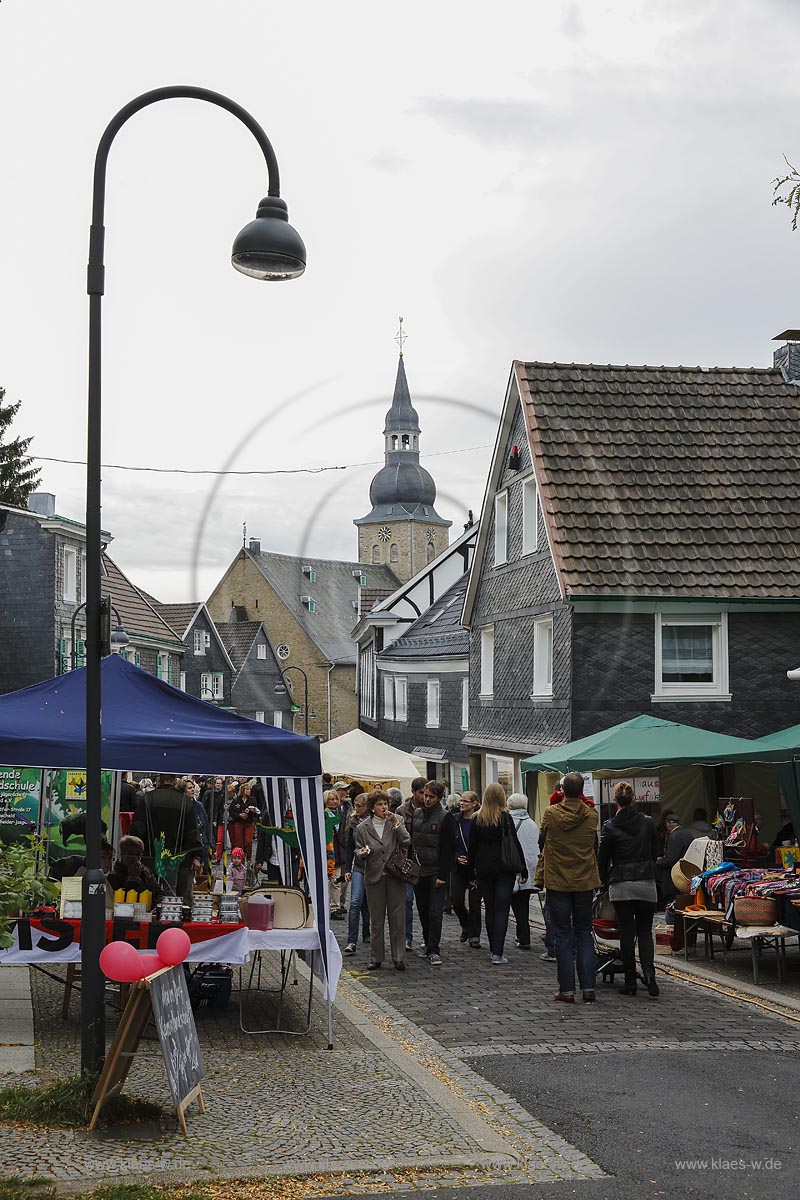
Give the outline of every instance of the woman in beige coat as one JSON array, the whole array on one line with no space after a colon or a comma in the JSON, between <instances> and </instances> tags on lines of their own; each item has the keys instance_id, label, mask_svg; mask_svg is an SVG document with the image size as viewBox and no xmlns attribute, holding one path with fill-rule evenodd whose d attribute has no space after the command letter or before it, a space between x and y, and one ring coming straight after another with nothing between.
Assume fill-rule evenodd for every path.
<instances>
[{"instance_id":1,"label":"woman in beige coat","mask_svg":"<svg viewBox=\"0 0 800 1200\"><path fill-rule=\"evenodd\" d=\"M356 854L363 863L366 893L370 915L371 929L371 959L368 970L381 969L385 949L384 928L388 916L391 955L396 969L405 971L405 923L406 889L404 882L387 872L386 863L396 851L409 846L410 838L403 821L398 819L390 810L388 796L381 791L368 795L367 801L370 815L355 830Z\"/></svg>"}]
</instances>

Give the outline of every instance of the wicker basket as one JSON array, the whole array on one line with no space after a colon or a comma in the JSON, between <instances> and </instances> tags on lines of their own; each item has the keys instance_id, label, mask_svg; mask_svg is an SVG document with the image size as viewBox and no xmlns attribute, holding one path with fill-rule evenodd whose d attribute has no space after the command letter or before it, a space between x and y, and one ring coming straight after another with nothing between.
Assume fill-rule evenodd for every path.
<instances>
[{"instance_id":1,"label":"wicker basket","mask_svg":"<svg viewBox=\"0 0 800 1200\"><path fill-rule=\"evenodd\" d=\"M736 922L743 925L762 926L770 926L776 923L778 916L778 903L776 899L767 897L739 897L734 900L734 918Z\"/></svg>"},{"instance_id":2,"label":"wicker basket","mask_svg":"<svg viewBox=\"0 0 800 1200\"><path fill-rule=\"evenodd\" d=\"M693 875L689 874L687 875L682 867L682 862L678 862L672 867L671 874L671 880L678 893L686 894L690 892ZM690 871L693 868L689 867Z\"/></svg>"}]
</instances>

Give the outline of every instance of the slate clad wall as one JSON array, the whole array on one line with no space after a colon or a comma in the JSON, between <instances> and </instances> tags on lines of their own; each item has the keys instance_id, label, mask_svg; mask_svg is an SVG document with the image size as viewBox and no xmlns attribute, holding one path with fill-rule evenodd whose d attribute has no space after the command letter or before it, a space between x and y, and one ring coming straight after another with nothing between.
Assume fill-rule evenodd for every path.
<instances>
[{"instance_id":1,"label":"slate clad wall","mask_svg":"<svg viewBox=\"0 0 800 1200\"><path fill-rule=\"evenodd\" d=\"M54 540L51 534L42 532L37 520L0 511L0 693L6 693L53 677L57 669L58 635L55 627L54 610L56 595Z\"/></svg>"},{"instance_id":2,"label":"slate clad wall","mask_svg":"<svg viewBox=\"0 0 800 1200\"><path fill-rule=\"evenodd\" d=\"M731 702L650 703L654 685L654 614L575 614L573 620L574 639L573 722L571 738L579 738L644 713L683 723L743 737L757 737L800 721L800 684L787 680L786 670L800 664L800 613L739 611L728 614L729 663Z\"/></svg>"},{"instance_id":3,"label":"slate clad wall","mask_svg":"<svg viewBox=\"0 0 800 1200\"><path fill-rule=\"evenodd\" d=\"M490 498L491 507L485 555L478 587L470 637L470 738L496 739L497 749L514 744L530 749L570 740L571 667L570 662L571 610L562 604L541 510L538 523L538 551L522 557L523 517L523 482L531 476L531 462L522 410L519 406L503 456L504 466L498 491L508 488L508 562L494 567L494 497ZM533 681L534 616L553 612L554 620L553 698L547 701L529 699ZM480 657L481 627L495 625L494 694L492 701L480 699ZM511 471L507 465L510 448L516 443L520 453L520 472Z\"/></svg>"},{"instance_id":4,"label":"slate clad wall","mask_svg":"<svg viewBox=\"0 0 800 1200\"><path fill-rule=\"evenodd\" d=\"M379 723L375 736L411 753L415 746L427 746L446 750L447 761L467 763L467 751L463 741L466 732L461 727L462 706L461 702L462 679L467 678L468 671L456 673L408 674L407 679L408 705L408 720L404 722L386 720L383 716L383 672L378 672L379 688ZM438 679L440 684L440 724L438 728L430 728L426 725L427 707L427 683L429 679Z\"/></svg>"},{"instance_id":5,"label":"slate clad wall","mask_svg":"<svg viewBox=\"0 0 800 1200\"><path fill-rule=\"evenodd\" d=\"M211 628L208 621L202 613L188 630L184 642L185 650L181 664L181 668L185 675L185 691L192 696L201 697L201 676L205 673L222 673L224 677L224 695L219 698L219 704L226 706L231 706L231 668L219 644L216 631ZM210 634L210 644L203 655L195 655L194 650L194 630Z\"/></svg>"}]
</instances>

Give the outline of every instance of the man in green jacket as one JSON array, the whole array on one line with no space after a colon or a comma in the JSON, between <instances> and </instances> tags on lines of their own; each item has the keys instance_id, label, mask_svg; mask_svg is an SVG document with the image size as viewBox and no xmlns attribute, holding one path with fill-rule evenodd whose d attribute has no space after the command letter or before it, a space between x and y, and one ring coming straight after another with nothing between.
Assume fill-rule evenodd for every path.
<instances>
[{"instance_id":1,"label":"man in green jacket","mask_svg":"<svg viewBox=\"0 0 800 1200\"><path fill-rule=\"evenodd\" d=\"M563 785L564 799L546 810L542 819L539 842L550 916L554 928L559 989L555 996L557 1002L575 1003L575 967L585 1003L595 1000L595 958L591 927L593 892L600 884L596 852L598 821L597 810L582 801L583 777L578 771L565 775Z\"/></svg>"}]
</instances>

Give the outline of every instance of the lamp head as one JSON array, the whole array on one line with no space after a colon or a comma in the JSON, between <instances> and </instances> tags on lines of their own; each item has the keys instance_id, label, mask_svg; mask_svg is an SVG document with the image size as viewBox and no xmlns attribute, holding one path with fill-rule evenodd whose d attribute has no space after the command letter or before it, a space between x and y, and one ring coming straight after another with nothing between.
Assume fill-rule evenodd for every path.
<instances>
[{"instance_id":1,"label":"lamp head","mask_svg":"<svg viewBox=\"0 0 800 1200\"><path fill-rule=\"evenodd\" d=\"M300 236L288 222L288 207L280 197L267 196L260 201L255 219L243 228L234 241L231 260L235 269L253 278L268 280L279 280L299 277L304 272L306 264L306 249Z\"/></svg>"},{"instance_id":2,"label":"lamp head","mask_svg":"<svg viewBox=\"0 0 800 1200\"><path fill-rule=\"evenodd\" d=\"M287 689L285 685L281 680L275 685L274 692L277 695L287 695Z\"/></svg>"}]
</instances>

